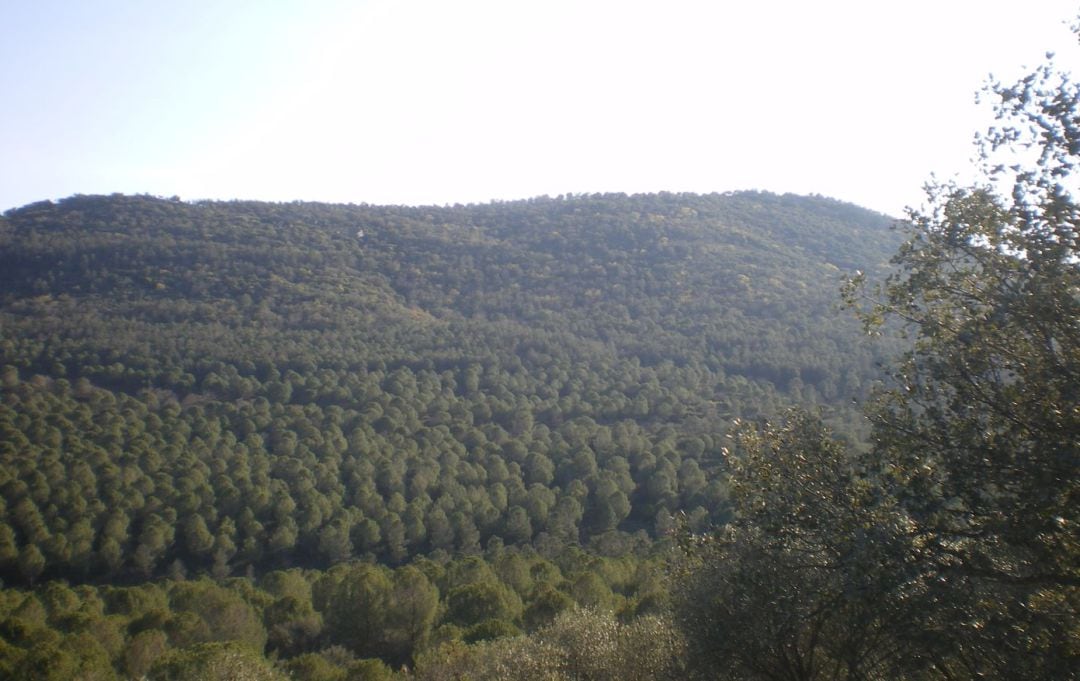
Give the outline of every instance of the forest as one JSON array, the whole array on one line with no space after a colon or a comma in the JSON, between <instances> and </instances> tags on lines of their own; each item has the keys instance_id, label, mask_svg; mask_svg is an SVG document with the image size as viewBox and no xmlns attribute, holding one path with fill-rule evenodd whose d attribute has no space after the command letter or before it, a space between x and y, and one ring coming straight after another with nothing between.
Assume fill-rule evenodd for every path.
<instances>
[{"instance_id":1,"label":"forest","mask_svg":"<svg viewBox=\"0 0 1080 681\"><path fill-rule=\"evenodd\" d=\"M900 222L837 200L766 193L568 195L489 204L430 207L193 201L151 196L75 196L9 210L0 224L0 679L300 679L845 679L1074 678L1080 665L1080 330L1076 170L1080 147L1078 87L1049 62L1015 85L992 84L999 123L982 137L986 184L930 186L928 207ZM995 155L1026 144L1041 151L1028 168L991 163Z\"/></svg>"},{"instance_id":2,"label":"forest","mask_svg":"<svg viewBox=\"0 0 1080 681\"><path fill-rule=\"evenodd\" d=\"M735 417L770 413L790 401L826 408L840 423L853 421L849 400L865 392L878 356L836 304L840 268L883 261L895 239L886 219L835 201L757 195L590 197L435 210L233 203L188 204L146 197L78 197L13 211L5 217L3 258L4 322L4 544L0 573L9 585L53 578L93 581L211 572L221 577L283 567L321 568L356 557L398 566L417 554L476 552L495 539L552 553L565 544L630 549L670 530L673 515L686 512L695 530L723 519L725 489L716 472L722 424ZM816 253L790 253L776 246L800 220L821 236Z\"/></svg>"}]
</instances>

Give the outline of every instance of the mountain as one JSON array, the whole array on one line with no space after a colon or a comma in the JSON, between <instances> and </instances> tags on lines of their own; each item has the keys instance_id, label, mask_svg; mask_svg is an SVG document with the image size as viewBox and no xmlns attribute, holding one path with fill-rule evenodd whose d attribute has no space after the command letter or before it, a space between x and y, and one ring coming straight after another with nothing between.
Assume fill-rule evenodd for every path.
<instances>
[{"instance_id":1,"label":"mountain","mask_svg":"<svg viewBox=\"0 0 1080 681\"><path fill-rule=\"evenodd\" d=\"M646 542L683 510L697 527L726 513L719 455L730 419L773 413L787 403L818 405L841 430L853 428L849 404L875 380L878 357L836 302L844 273L881 268L900 242L885 216L826 198L747 192L729 194L582 195L465 206L428 207L180 201L143 196L78 196L7 211L0 221L0 488L0 577L19 582L43 575L87 579L160 574L169 569L237 570L296 564L319 566L362 555L393 563L421 553L475 550L493 539L545 548L581 542L612 551Z\"/></svg>"}]
</instances>

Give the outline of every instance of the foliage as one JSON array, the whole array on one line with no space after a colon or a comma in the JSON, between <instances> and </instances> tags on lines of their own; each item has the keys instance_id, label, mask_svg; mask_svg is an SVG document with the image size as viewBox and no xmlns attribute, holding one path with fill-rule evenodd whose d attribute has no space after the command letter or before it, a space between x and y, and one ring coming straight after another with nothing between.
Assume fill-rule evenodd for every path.
<instances>
[{"instance_id":1,"label":"foliage","mask_svg":"<svg viewBox=\"0 0 1080 681\"><path fill-rule=\"evenodd\" d=\"M441 647L465 650L465 644L519 636L525 626L534 631L551 629L558 616L584 604L573 599L580 575L591 574L609 595L617 592L628 601L655 594L662 559L601 558L578 550L559 557L560 566L530 551L504 546L487 558L471 556L439 563L425 559L396 568L356 562L340 564L327 571L299 570L275 571L255 580L240 578L150 582L131 586L75 586L52 580L27 591L11 588L0 590L0 679L198 678L198 674L234 668L259 675L268 668L252 662L264 658L296 679L388 679L393 669L409 666ZM621 613L620 631L636 631L654 620ZM613 620L614 612L589 614L597 622Z\"/></svg>"},{"instance_id":2,"label":"foliage","mask_svg":"<svg viewBox=\"0 0 1080 681\"><path fill-rule=\"evenodd\" d=\"M288 677L273 669L266 660L245 647L230 644L210 643L200 645L168 655L153 666L148 675L148 681L283 681Z\"/></svg>"},{"instance_id":3,"label":"foliage","mask_svg":"<svg viewBox=\"0 0 1080 681\"><path fill-rule=\"evenodd\" d=\"M909 238L892 261L897 269L864 304L865 277L856 277L844 292L871 331L898 328L912 346L893 366L890 384L878 391L868 410L873 424L870 450L856 453L841 446L814 420L796 411L778 425L764 422L742 428L727 459L734 518L714 535L684 534L685 557L678 573L675 608L699 675L706 678L814 679L819 678L1074 678L1080 658L1080 439L1080 280L1076 173L1080 156L1080 88L1048 63L1013 87L991 84L1000 123L982 137L985 183L977 187L931 186L929 209L910 213Z\"/></svg>"},{"instance_id":4,"label":"foliage","mask_svg":"<svg viewBox=\"0 0 1080 681\"><path fill-rule=\"evenodd\" d=\"M1064 678L1080 664L1080 354L1080 245L1077 226L1080 219L1080 87L1049 61L1011 87L993 82L986 93L995 103L998 123L980 138L985 182L970 189L949 184L930 187L930 207L910 215L909 238L893 260L899 270L880 286L862 315L871 328L885 320L902 325L913 346L894 371L892 387L882 392L872 410L874 452L892 489L916 524L918 555L934 586L922 627L925 649L938 650L942 673L1011 678L1020 667L1039 678Z\"/></svg>"},{"instance_id":5,"label":"foliage","mask_svg":"<svg viewBox=\"0 0 1080 681\"><path fill-rule=\"evenodd\" d=\"M683 557L676 570L675 613L689 647L691 663L703 678L812 680L882 678L894 676L900 663L908 661L892 632L900 619L910 617L896 593L904 585L907 550L903 517L857 469L852 456L814 417L796 410L777 423L744 424L736 433L727 457L735 514L730 524L710 535L683 534Z\"/></svg>"},{"instance_id":6,"label":"foliage","mask_svg":"<svg viewBox=\"0 0 1080 681\"><path fill-rule=\"evenodd\" d=\"M1079 239L1080 87L1048 62L1015 85L990 84L987 94L996 101L998 124L981 138L986 183L976 187L939 186L931 188L929 208L910 215L909 239L892 261L900 269L877 289L874 303L862 311L869 327L887 318L901 323L914 345L893 373L893 387L880 394L874 407L874 449L896 494L916 523L922 568L934 577L926 615L927 648L941 650L942 666L962 675L1012 677L1022 669L1028 678L1063 678L1080 663L1080 383L1080 244Z\"/></svg>"},{"instance_id":7,"label":"foliage","mask_svg":"<svg viewBox=\"0 0 1080 681\"><path fill-rule=\"evenodd\" d=\"M206 573L218 578L295 566L322 569L357 557L399 566L415 555L475 553L491 544L532 545L550 556L578 543L609 555L646 546L675 512L686 511L702 526L723 520L728 508L718 475L718 436L731 416L769 413L789 401L826 404L839 424L854 417L844 404L865 391L874 372L874 353L834 307L829 280L847 266L874 267L893 246L884 217L827 199L739 192L731 195L600 195L440 208L167 201L146 197L77 197L10 210L0 220L0 578L27 586L43 579L124 580Z\"/></svg>"},{"instance_id":8,"label":"foliage","mask_svg":"<svg viewBox=\"0 0 1080 681\"><path fill-rule=\"evenodd\" d=\"M643 617L629 624L622 624L610 614L588 609L581 609L562 613L550 625L526 637L504 638L467 647L456 644L445 645L422 656L412 677L422 681L465 678L495 681L508 680L535 681L628 681L679 678L684 652L680 638L668 620L655 617Z\"/></svg>"}]
</instances>

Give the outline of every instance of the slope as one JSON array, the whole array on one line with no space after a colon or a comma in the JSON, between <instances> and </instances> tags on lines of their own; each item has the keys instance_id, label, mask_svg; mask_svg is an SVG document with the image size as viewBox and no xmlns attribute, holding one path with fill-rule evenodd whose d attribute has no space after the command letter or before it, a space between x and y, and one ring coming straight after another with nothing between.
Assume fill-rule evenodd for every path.
<instances>
[{"instance_id":1,"label":"slope","mask_svg":"<svg viewBox=\"0 0 1080 681\"><path fill-rule=\"evenodd\" d=\"M585 541L616 551L646 542L682 510L698 525L724 517L724 490L716 475L723 432L732 418L767 413L788 402L818 404L843 423L846 404L874 378L875 357L834 301L842 272L879 266L898 242L885 217L828 199L743 193L726 195L592 195L437 208L177 201L140 196L78 197L11 210L0 221L0 362L4 368L0 450L0 575L29 580L41 574L85 578L157 574L177 565L225 572L287 564L323 565L363 554L395 563L420 552L473 550L493 539L550 548Z\"/></svg>"}]
</instances>

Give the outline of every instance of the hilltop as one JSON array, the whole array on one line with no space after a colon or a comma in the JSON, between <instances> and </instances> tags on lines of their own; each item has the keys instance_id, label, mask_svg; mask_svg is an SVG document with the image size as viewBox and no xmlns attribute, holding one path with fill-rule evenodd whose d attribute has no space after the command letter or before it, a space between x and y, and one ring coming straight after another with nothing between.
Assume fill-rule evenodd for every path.
<instances>
[{"instance_id":1,"label":"hilltop","mask_svg":"<svg viewBox=\"0 0 1080 681\"><path fill-rule=\"evenodd\" d=\"M842 428L853 419L848 405L876 378L877 357L836 301L843 273L882 267L899 242L887 217L830 199L747 192L730 194L585 195L465 206L417 207L241 202L186 202L143 196L79 196L12 209L0 221L0 365L5 365L0 419L3 507L0 566L3 577L153 575L178 566L223 571L295 564L322 566L362 554L393 563L428 551L473 551L493 539L548 548L579 543L624 550L664 531L679 510L699 526L725 516L725 491L716 474L723 435L733 418L769 414L792 402L817 407ZM20 549L40 547L43 561L36 573L16 565Z\"/></svg>"}]
</instances>

